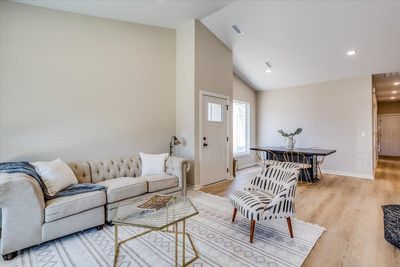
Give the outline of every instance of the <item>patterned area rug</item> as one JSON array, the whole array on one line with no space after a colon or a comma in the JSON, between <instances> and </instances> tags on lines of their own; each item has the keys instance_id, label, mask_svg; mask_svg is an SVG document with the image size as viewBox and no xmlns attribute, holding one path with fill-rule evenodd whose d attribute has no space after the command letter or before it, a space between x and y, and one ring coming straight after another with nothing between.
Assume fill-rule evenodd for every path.
<instances>
[{"instance_id":1,"label":"patterned area rug","mask_svg":"<svg viewBox=\"0 0 400 267\"><path fill-rule=\"evenodd\" d=\"M236 266L301 266L315 244L325 229L320 226L306 223L299 220L293 220L294 240L289 237L286 220L257 223L253 245L249 243L249 221L238 214L235 223L231 224L232 208L228 199L199 192L190 192L191 200L201 213L187 221L187 229L191 234L200 256L191 266ZM112 266L114 253L113 227L106 227L102 230L91 229L24 250L14 260L6 262L0 261L0 266ZM121 247L120 256L118 266L174 266L174 237L167 233L152 232L137 239L128 242ZM142 230L130 227L121 227L120 238L126 238ZM192 257L193 253L188 245L187 254L187 260Z\"/></svg>"}]
</instances>

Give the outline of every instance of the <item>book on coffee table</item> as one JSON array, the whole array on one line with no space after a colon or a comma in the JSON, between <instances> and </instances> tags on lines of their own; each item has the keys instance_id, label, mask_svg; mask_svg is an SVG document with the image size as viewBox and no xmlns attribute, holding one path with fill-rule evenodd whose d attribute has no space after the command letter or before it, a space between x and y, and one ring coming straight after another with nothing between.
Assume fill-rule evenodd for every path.
<instances>
[{"instance_id":1,"label":"book on coffee table","mask_svg":"<svg viewBox=\"0 0 400 267\"><path fill-rule=\"evenodd\" d=\"M174 196L157 195L155 195L137 207L140 209L151 211L155 211L158 210L166 205L173 197Z\"/></svg>"}]
</instances>

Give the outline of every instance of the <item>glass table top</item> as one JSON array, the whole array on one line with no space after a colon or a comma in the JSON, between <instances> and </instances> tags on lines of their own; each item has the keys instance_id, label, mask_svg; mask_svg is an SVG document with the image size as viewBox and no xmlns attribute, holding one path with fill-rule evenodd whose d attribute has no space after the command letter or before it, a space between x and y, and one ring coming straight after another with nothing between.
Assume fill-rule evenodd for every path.
<instances>
[{"instance_id":1,"label":"glass table top","mask_svg":"<svg viewBox=\"0 0 400 267\"><path fill-rule=\"evenodd\" d=\"M118 207L116 212L112 218L112 223L119 225L127 225L158 230L162 229L179 221L183 220L198 214L198 212L196 208L188 197L178 196L174 196L165 206L156 211L147 211L136 207L148 200L146 200L121 206Z\"/></svg>"}]
</instances>

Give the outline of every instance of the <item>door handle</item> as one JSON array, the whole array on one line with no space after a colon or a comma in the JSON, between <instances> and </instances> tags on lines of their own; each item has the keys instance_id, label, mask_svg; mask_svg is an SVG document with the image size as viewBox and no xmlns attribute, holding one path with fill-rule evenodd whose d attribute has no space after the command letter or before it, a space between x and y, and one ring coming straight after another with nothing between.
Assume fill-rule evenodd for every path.
<instances>
[{"instance_id":1,"label":"door handle","mask_svg":"<svg viewBox=\"0 0 400 267\"><path fill-rule=\"evenodd\" d=\"M203 143L203 147L207 147L209 145L207 143Z\"/></svg>"}]
</instances>

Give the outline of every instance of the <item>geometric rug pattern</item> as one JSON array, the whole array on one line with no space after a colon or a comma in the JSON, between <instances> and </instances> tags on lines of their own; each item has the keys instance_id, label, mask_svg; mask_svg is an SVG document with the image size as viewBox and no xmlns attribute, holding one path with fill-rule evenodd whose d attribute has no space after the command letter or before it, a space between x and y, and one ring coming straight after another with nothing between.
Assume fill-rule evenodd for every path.
<instances>
[{"instance_id":1,"label":"geometric rug pattern","mask_svg":"<svg viewBox=\"0 0 400 267\"><path fill-rule=\"evenodd\" d=\"M296 219L292 220L294 235L293 240L289 236L286 220L277 220L265 222L257 222L253 244L249 244L249 221L238 214L235 223L231 223L232 209L228 199L200 192L189 191L189 194L193 203L199 211L199 214L186 221L187 230L191 235L200 256L191 266L197 267L210 266L232 267L243 266L301 266L304 261L325 229L320 226L304 222ZM5 262L0 258L0 266L27 266L31 267L72 266L112 266L114 254L114 227L105 226L103 230L91 229L39 245L22 251L14 260ZM129 241L121 246L118 266L174 266L174 236L168 233L152 232L137 239ZM143 229L128 227L119 227L119 238L124 239L142 231ZM190 248L188 239L186 242L187 246L186 255L188 261L194 255Z\"/></svg>"}]
</instances>

